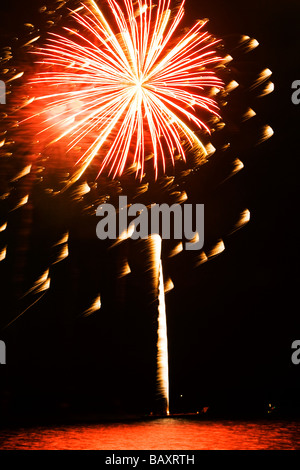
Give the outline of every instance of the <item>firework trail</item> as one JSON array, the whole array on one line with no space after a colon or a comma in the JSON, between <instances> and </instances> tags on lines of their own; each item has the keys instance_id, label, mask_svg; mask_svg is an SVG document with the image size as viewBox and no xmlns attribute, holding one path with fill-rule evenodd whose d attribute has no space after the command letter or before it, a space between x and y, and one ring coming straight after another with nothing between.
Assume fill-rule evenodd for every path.
<instances>
[{"instance_id":1,"label":"firework trail","mask_svg":"<svg viewBox=\"0 0 300 470\"><path fill-rule=\"evenodd\" d=\"M157 348L157 391L158 399L161 403L160 413L169 415L169 374L168 345L167 322L165 295L165 287L162 262L162 240L160 236L156 234L149 237L150 248L149 248L152 258L151 268L156 275L154 277L154 288L157 292L158 302L158 311Z\"/></svg>"},{"instance_id":2,"label":"firework trail","mask_svg":"<svg viewBox=\"0 0 300 470\"><path fill-rule=\"evenodd\" d=\"M169 408L169 388L168 345L167 322L165 299L164 287L164 283L162 261L160 261L159 266L159 309L158 324L159 322L158 331L158 385L161 392L165 401L165 405L164 409L167 415L170 413Z\"/></svg>"}]
</instances>

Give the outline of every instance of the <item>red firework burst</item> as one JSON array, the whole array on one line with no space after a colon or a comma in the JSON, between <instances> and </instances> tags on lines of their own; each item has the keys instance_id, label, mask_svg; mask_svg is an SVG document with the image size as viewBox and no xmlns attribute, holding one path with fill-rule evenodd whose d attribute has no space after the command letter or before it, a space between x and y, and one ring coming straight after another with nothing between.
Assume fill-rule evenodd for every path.
<instances>
[{"instance_id":1,"label":"red firework burst","mask_svg":"<svg viewBox=\"0 0 300 470\"><path fill-rule=\"evenodd\" d=\"M73 29L64 27L65 35L50 33L45 46L37 49L39 67L43 67L31 81L36 88L34 118L38 118L40 129L39 136L46 145L65 140L68 154L76 158L76 169L69 180L68 185L78 180L95 158L99 159L99 175L106 169L112 177L120 176L128 165L133 165L137 174L143 177L145 158L150 154L153 158L156 178L161 165L163 172L168 158L174 163L174 156L180 154L185 161L186 148L193 148L201 157L206 155L205 147L196 133L199 129L209 131L208 125L196 115L200 108L217 117L218 107L214 99L208 96L208 89L222 87L222 82L209 67L221 62L214 49L218 42L203 30L205 21L199 21L187 32L177 36L176 31L184 15L184 0L173 15L170 6L170 0L159 0L156 6L150 0L141 1L125 0L122 8L113 0L107 0L112 21L108 21L95 1L91 0L78 10L71 12L77 27Z\"/></svg>"}]
</instances>

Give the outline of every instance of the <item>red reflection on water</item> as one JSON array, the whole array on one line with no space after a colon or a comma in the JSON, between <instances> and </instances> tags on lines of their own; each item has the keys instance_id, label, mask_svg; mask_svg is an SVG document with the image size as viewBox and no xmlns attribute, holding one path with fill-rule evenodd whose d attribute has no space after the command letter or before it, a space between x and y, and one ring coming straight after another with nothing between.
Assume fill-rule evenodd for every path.
<instances>
[{"instance_id":1,"label":"red reflection on water","mask_svg":"<svg viewBox=\"0 0 300 470\"><path fill-rule=\"evenodd\" d=\"M224 421L217 422L205 421L191 421L184 419L165 418L151 421L129 423L92 425L44 427L0 431L0 449L47 450L221 450L300 449L300 422L246 422Z\"/></svg>"}]
</instances>

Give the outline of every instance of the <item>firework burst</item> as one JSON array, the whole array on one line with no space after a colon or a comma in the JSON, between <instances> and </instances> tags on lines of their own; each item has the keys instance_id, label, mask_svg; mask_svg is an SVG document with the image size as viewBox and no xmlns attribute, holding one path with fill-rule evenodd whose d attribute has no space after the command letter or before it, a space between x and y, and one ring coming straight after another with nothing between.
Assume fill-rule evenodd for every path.
<instances>
[{"instance_id":1,"label":"firework burst","mask_svg":"<svg viewBox=\"0 0 300 470\"><path fill-rule=\"evenodd\" d=\"M77 165L66 186L78 180L93 161L97 164L98 176L106 170L113 178L121 176L127 167L134 168L137 175L143 178L145 158L153 156L155 178L161 169L164 173L168 159L174 164L174 158L179 155L185 161L187 149L193 149L202 159L206 154L206 149L197 134L200 130L210 132L207 122L207 116L218 116L218 105L209 95L210 89L222 89L222 83L212 68L221 61L215 51L218 41L202 30L206 21L199 21L187 32L175 35L184 14L184 0L173 14L170 8L170 0L159 0L156 6L151 0L141 1L124 0L122 8L113 0L107 0L111 20L107 20L102 11L92 0L71 13L76 25L73 29L65 27L64 35L49 33L46 45L35 50L41 70L30 82L36 89L35 106L36 110L31 117L37 119L39 127L38 138L46 145L65 142L68 156ZM199 118L199 112L203 112L204 118Z\"/></svg>"}]
</instances>

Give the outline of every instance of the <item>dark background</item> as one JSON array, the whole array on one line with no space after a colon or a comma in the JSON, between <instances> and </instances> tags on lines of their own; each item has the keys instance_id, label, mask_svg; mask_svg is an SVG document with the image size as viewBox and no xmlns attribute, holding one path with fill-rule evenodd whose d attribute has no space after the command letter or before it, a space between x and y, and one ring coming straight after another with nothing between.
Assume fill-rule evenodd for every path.
<instances>
[{"instance_id":1,"label":"dark background","mask_svg":"<svg viewBox=\"0 0 300 470\"><path fill-rule=\"evenodd\" d=\"M223 238L226 249L222 254L197 268L183 254L166 263L175 287L167 296L171 411L196 411L207 405L216 416L266 416L270 404L275 405L277 413L291 418L299 416L299 381L300 367L291 363L291 343L299 338L298 299L299 272L298 267L298 132L300 108L291 103L291 83L300 78L299 61L300 43L298 25L300 8L297 1L279 1L225 2L218 0L210 2L187 2L187 24L198 18L209 17L209 30L218 37L225 38L246 34L257 39L261 46L244 60L260 69L271 68L275 92L255 103L261 120L271 126L275 133L270 140L258 146L245 146L243 155L237 155L245 164L243 171L222 185L209 186L218 172L216 164L190 183L190 191L195 201L206 204L208 232ZM150 412L152 405L155 349L153 340L155 303L147 287L149 282L142 259L141 245L127 248L132 250L133 273L122 287L127 293L122 297L120 284L116 284L114 267L120 253L109 254L92 235L95 226L93 220L81 236L75 223L69 258L51 269L51 290L11 326L0 333L7 346L7 366L0 366L2 412L8 421L21 417L64 416L80 411L92 413L111 413ZM37 21L39 2L21 3L12 0L1 6L2 45L21 30L24 23ZM231 206L235 210L244 207L250 209L251 221L247 226L228 237L225 228ZM100 285L103 296L103 309L85 320L77 316ZM8 303L13 291L9 277L3 285L3 297ZM48 206L43 219L41 205L37 215L37 225L46 222L51 226ZM11 308L4 303L3 319ZM42 231L34 233L42 244ZM204 187L199 185L205 176L209 175ZM34 264L40 259L35 251ZM17 229L11 235L15 241Z\"/></svg>"}]
</instances>

